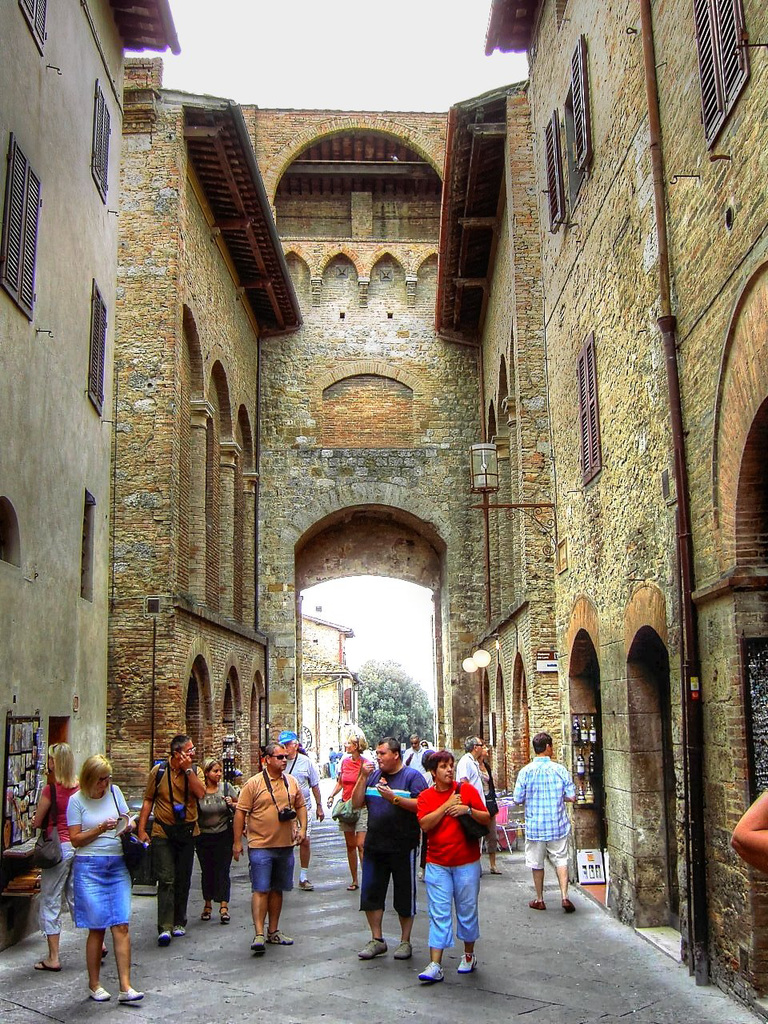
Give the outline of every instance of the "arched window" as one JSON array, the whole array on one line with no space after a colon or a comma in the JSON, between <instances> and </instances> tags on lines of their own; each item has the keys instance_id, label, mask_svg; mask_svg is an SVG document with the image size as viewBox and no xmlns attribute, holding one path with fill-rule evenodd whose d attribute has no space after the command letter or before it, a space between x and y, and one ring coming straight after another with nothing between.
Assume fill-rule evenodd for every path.
<instances>
[{"instance_id":1,"label":"arched window","mask_svg":"<svg viewBox=\"0 0 768 1024\"><path fill-rule=\"evenodd\" d=\"M10 500L3 496L0 500L0 560L7 562L16 566L21 566L21 548L18 522L15 510Z\"/></svg>"}]
</instances>

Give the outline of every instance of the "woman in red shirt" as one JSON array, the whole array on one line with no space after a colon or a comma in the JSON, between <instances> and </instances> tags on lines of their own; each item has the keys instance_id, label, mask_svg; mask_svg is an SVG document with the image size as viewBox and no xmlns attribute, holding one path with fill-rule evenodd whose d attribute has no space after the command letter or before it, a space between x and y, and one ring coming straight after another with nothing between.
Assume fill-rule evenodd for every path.
<instances>
[{"instance_id":1,"label":"woman in red shirt","mask_svg":"<svg viewBox=\"0 0 768 1024\"><path fill-rule=\"evenodd\" d=\"M360 730L348 736L345 745L346 753L339 764L336 784L327 801L327 806L331 808L337 795L341 792L341 800L346 800L350 798L363 764L363 754L367 747L366 736ZM339 828L344 836L348 861L351 877L351 884L347 886L348 891L358 890L358 863L362 865L364 843L367 830L367 809L362 807L357 822L353 825L338 821Z\"/></svg>"},{"instance_id":2,"label":"woman in red shirt","mask_svg":"<svg viewBox=\"0 0 768 1024\"><path fill-rule=\"evenodd\" d=\"M445 949L453 946L453 907L456 914L456 935L464 944L464 953L458 967L458 974L469 974L477 967L474 946L479 935L478 904L480 881L480 840L469 838L458 819L467 813L486 826L489 822L489 814L475 787L468 783L457 785L454 780L454 756L449 750L432 752L424 758L424 767L434 778L434 785L418 795L417 816L422 829L427 835L427 852L425 876L430 924L429 939L431 961L418 977L421 981L429 984L443 981L442 956Z\"/></svg>"},{"instance_id":3,"label":"woman in red shirt","mask_svg":"<svg viewBox=\"0 0 768 1024\"><path fill-rule=\"evenodd\" d=\"M56 819L47 822L46 831L56 828L61 843L62 859L57 865L41 870L41 891L39 911L41 929L46 936L48 947L48 956L35 964L35 970L57 972L61 970L59 955L60 935L62 927L62 905L65 900L72 915L74 900L72 870L74 853L67 823L67 810L69 799L79 789L73 753L68 743L55 743L48 748L48 767L50 783L43 788L37 807L33 824L37 828L44 827L52 806L51 789L55 787L56 809Z\"/></svg>"}]
</instances>

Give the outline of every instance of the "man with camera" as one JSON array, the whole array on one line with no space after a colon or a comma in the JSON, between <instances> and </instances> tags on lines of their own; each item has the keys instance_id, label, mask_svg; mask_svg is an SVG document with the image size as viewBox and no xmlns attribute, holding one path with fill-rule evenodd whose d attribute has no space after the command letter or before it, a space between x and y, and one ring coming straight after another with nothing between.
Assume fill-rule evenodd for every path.
<instances>
[{"instance_id":1,"label":"man with camera","mask_svg":"<svg viewBox=\"0 0 768 1024\"><path fill-rule=\"evenodd\" d=\"M190 736L181 734L172 738L168 760L155 765L149 774L137 827L138 838L143 842L151 840L146 831L149 816L154 806L154 820L151 836L153 866L158 882L158 946L169 946L173 937L184 936L187 920L187 907L194 857L194 840L199 831L197 799L205 795L205 783L201 770L194 766L195 748Z\"/></svg>"},{"instance_id":2,"label":"man with camera","mask_svg":"<svg viewBox=\"0 0 768 1024\"><path fill-rule=\"evenodd\" d=\"M292 945L294 940L278 930L284 892L293 889L294 847L305 839L307 827L307 809L300 787L293 777L285 774L288 757L287 749L279 743L273 742L266 745L263 770L250 778L241 790L235 813L233 855L238 861L242 850L242 836L245 828L247 838L252 890L252 914L255 933L251 948L255 955L263 955L267 944ZM265 933L265 922L268 918L268 926Z\"/></svg>"}]
</instances>

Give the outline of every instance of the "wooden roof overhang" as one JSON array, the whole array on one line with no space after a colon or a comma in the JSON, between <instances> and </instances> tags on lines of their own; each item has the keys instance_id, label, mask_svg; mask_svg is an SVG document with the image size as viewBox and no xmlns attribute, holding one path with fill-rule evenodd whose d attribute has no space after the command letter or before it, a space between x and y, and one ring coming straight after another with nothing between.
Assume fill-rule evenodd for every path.
<instances>
[{"instance_id":1,"label":"wooden roof overhang","mask_svg":"<svg viewBox=\"0 0 768 1024\"><path fill-rule=\"evenodd\" d=\"M504 52L524 52L529 49L534 27L542 0L492 0L488 29L487 28L485 55L491 55L495 49Z\"/></svg>"},{"instance_id":2,"label":"wooden roof overhang","mask_svg":"<svg viewBox=\"0 0 768 1024\"><path fill-rule=\"evenodd\" d=\"M302 322L300 310L246 126L239 106L228 101L202 100L200 104L184 101L184 132L190 160L213 219L213 227L225 244L242 295L248 302L263 336L274 336L299 329Z\"/></svg>"},{"instance_id":3,"label":"wooden roof overhang","mask_svg":"<svg viewBox=\"0 0 768 1024\"><path fill-rule=\"evenodd\" d=\"M110 0L110 5L118 30L126 48L138 51L149 50L162 52L167 49L177 55L181 52L168 0Z\"/></svg>"},{"instance_id":4,"label":"wooden roof overhang","mask_svg":"<svg viewBox=\"0 0 768 1024\"><path fill-rule=\"evenodd\" d=\"M487 307L501 215L504 203L504 180L506 137L506 101L508 90L504 88L455 106L450 110L443 189L439 251L438 285L436 304L436 329L444 338L472 343L478 343Z\"/></svg>"}]
</instances>

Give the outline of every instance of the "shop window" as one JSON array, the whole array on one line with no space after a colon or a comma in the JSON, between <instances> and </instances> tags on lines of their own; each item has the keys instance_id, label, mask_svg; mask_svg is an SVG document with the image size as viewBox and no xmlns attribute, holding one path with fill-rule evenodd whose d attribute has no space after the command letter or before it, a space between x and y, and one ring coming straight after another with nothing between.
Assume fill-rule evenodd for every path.
<instances>
[{"instance_id":1,"label":"shop window","mask_svg":"<svg viewBox=\"0 0 768 1024\"><path fill-rule=\"evenodd\" d=\"M31 321L35 295L34 289L38 222L41 194L41 185L12 134L10 138L2 234L0 246L0 283Z\"/></svg>"},{"instance_id":2,"label":"shop window","mask_svg":"<svg viewBox=\"0 0 768 1024\"><path fill-rule=\"evenodd\" d=\"M748 49L743 45L746 35L742 0L694 0L694 12L697 40L702 100L702 116L707 143L711 147L749 77Z\"/></svg>"}]
</instances>

